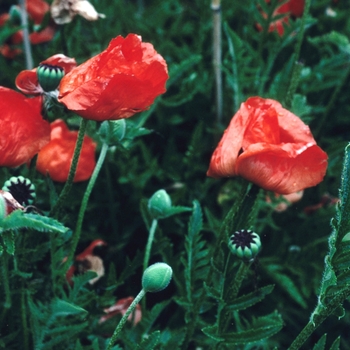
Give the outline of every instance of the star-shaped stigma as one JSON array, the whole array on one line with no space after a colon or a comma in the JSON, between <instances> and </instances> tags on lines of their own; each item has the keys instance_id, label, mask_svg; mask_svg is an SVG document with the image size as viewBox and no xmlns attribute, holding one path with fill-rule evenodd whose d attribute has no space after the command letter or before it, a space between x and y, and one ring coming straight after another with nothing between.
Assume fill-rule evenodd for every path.
<instances>
[{"instance_id":1,"label":"star-shaped stigma","mask_svg":"<svg viewBox=\"0 0 350 350\"><path fill-rule=\"evenodd\" d=\"M2 190L8 192L10 192L13 197L22 205L31 205L34 200L36 195L35 192L35 188L34 184L32 184L30 180L21 176L16 177L12 177L4 183Z\"/></svg>"}]
</instances>

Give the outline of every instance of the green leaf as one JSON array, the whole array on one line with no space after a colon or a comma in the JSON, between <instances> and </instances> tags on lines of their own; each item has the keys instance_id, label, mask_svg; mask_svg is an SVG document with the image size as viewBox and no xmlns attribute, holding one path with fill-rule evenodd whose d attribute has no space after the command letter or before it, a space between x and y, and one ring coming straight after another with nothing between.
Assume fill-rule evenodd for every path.
<instances>
[{"instance_id":1,"label":"green leaf","mask_svg":"<svg viewBox=\"0 0 350 350\"><path fill-rule=\"evenodd\" d=\"M325 349L327 334L324 334L315 345L314 344L313 350L323 350Z\"/></svg>"},{"instance_id":2,"label":"green leaf","mask_svg":"<svg viewBox=\"0 0 350 350\"><path fill-rule=\"evenodd\" d=\"M211 326L203 328L202 330L206 335L215 340L233 345L236 344L245 344L262 340L268 338L277 333L282 329L283 325L283 321L281 317L278 313L273 313L273 314L261 317L253 321L252 325L249 329L239 332L221 333L217 331L217 326Z\"/></svg>"},{"instance_id":3,"label":"green leaf","mask_svg":"<svg viewBox=\"0 0 350 350\"><path fill-rule=\"evenodd\" d=\"M264 299L266 295L271 293L274 288L274 285L269 285L260 288L251 293L247 294L235 299L232 303L230 303L227 307L228 310L233 311L243 310L254 305Z\"/></svg>"},{"instance_id":4,"label":"green leaf","mask_svg":"<svg viewBox=\"0 0 350 350\"><path fill-rule=\"evenodd\" d=\"M77 315L80 314L86 315L88 312L84 309L78 306L61 299L55 299L51 304L51 308L52 312L56 317L61 316Z\"/></svg>"},{"instance_id":5,"label":"green leaf","mask_svg":"<svg viewBox=\"0 0 350 350\"><path fill-rule=\"evenodd\" d=\"M49 217L42 216L37 214L25 213L20 210L16 210L2 220L1 227L2 231L13 230L24 228L28 228L33 229L37 231L46 232L65 233L68 229L56 220Z\"/></svg>"},{"instance_id":6,"label":"green leaf","mask_svg":"<svg viewBox=\"0 0 350 350\"><path fill-rule=\"evenodd\" d=\"M331 346L329 350L339 350L340 348L340 342L341 338L339 335L339 337L335 339L335 340Z\"/></svg>"},{"instance_id":7,"label":"green leaf","mask_svg":"<svg viewBox=\"0 0 350 350\"><path fill-rule=\"evenodd\" d=\"M159 341L160 335L160 331L156 331L152 333L146 338L140 343L142 344L137 345L136 349L143 350L153 350L158 343Z\"/></svg>"}]
</instances>

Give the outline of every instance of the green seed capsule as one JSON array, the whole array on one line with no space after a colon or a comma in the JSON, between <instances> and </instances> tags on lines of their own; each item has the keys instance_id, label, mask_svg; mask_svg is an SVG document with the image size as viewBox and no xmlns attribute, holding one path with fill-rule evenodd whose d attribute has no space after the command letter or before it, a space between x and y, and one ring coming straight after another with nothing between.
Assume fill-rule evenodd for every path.
<instances>
[{"instance_id":1,"label":"green seed capsule","mask_svg":"<svg viewBox=\"0 0 350 350\"><path fill-rule=\"evenodd\" d=\"M172 269L168 264L159 262L152 265L147 268L144 272L142 278L142 286L145 292L157 292L162 290L166 288L169 284L171 280L172 276Z\"/></svg>"},{"instance_id":2,"label":"green seed capsule","mask_svg":"<svg viewBox=\"0 0 350 350\"><path fill-rule=\"evenodd\" d=\"M2 188L3 191L10 192L13 197L22 205L28 205L32 204L36 196L34 183L33 185L30 180L21 176L16 177L12 177L4 183L4 185Z\"/></svg>"},{"instance_id":3,"label":"green seed capsule","mask_svg":"<svg viewBox=\"0 0 350 350\"><path fill-rule=\"evenodd\" d=\"M257 234L250 230L246 230L242 229L244 230L236 231L230 238L228 244L231 252L241 259L246 260L251 260L257 256L261 248L261 243L260 238Z\"/></svg>"},{"instance_id":4,"label":"green seed capsule","mask_svg":"<svg viewBox=\"0 0 350 350\"><path fill-rule=\"evenodd\" d=\"M40 85L45 92L48 92L56 90L59 85L59 84L65 73L64 72L63 68L56 66L52 66L44 64L41 64L37 69L37 75L39 82Z\"/></svg>"}]
</instances>

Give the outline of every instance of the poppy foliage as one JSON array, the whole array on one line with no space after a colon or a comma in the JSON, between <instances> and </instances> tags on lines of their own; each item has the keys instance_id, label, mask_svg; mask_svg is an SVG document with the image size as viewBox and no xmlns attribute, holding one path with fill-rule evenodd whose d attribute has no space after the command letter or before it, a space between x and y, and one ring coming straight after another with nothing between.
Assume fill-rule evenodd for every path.
<instances>
[{"instance_id":1,"label":"poppy foliage","mask_svg":"<svg viewBox=\"0 0 350 350\"><path fill-rule=\"evenodd\" d=\"M287 194L299 191L316 185L322 181L327 168L327 155L316 143L308 127L295 115L282 107L280 103L274 100L257 97L252 97L242 104L232 119L220 142L212 156L207 175L214 178L240 176L256 184L266 190L270 190L280 194Z\"/></svg>"},{"instance_id":2,"label":"poppy foliage","mask_svg":"<svg viewBox=\"0 0 350 350\"><path fill-rule=\"evenodd\" d=\"M35 95L42 94L44 91L42 87L40 86L37 74L37 68L30 70L24 70L20 72L17 76L15 81L16 87L24 93L31 95ZM52 67L57 67L62 68L65 74L71 71L77 65L75 59L66 56L62 54L56 54L41 62L40 61L40 65L46 65Z\"/></svg>"},{"instance_id":3,"label":"poppy foliage","mask_svg":"<svg viewBox=\"0 0 350 350\"><path fill-rule=\"evenodd\" d=\"M98 121L109 120L116 120L130 117L136 113L148 109L158 95L166 91L165 84L168 78L167 65L162 56L155 51L152 44L142 42L141 37L135 34L130 34L125 38L118 36L112 40L106 50L75 68L69 73L65 75L61 81L59 91L59 101L68 108L84 118Z\"/></svg>"},{"instance_id":4,"label":"poppy foliage","mask_svg":"<svg viewBox=\"0 0 350 350\"><path fill-rule=\"evenodd\" d=\"M32 159L50 140L50 124L42 118L41 111L42 97L31 98L27 98L23 95L13 90L4 87L0 87L0 108L1 112L0 117L0 166L15 167L26 163Z\"/></svg>"},{"instance_id":5,"label":"poppy foliage","mask_svg":"<svg viewBox=\"0 0 350 350\"><path fill-rule=\"evenodd\" d=\"M51 125L51 141L39 152L36 165L38 171L44 175L49 175L52 180L59 182L64 182L67 180L74 153L75 145L77 140L78 132L76 131L70 131L63 120L57 119ZM85 135L74 180L74 182L84 181L90 178L96 164L95 155L96 143L89 137Z\"/></svg>"}]
</instances>

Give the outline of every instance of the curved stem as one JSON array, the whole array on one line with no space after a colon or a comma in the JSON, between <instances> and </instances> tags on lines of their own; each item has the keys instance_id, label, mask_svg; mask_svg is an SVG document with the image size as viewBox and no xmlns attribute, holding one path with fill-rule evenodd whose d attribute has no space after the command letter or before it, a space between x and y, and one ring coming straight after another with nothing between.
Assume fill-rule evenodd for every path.
<instances>
[{"instance_id":1,"label":"curved stem","mask_svg":"<svg viewBox=\"0 0 350 350\"><path fill-rule=\"evenodd\" d=\"M127 320L129 316L134 310L136 306L144 296L146 293L143 288L135 298L121 319L114 332L111 338L106 350L110 350L111 349L118 338L120 332Z\"/></svg>"},{"instance_id":2,"label":"curved stem","mask_svg":"<svg viewBox=\"0 0 350 350\"><path fill-rule=\"evenodd\" d=\"M84 138L85 133L88 121L87 119L82 118L77 138L76 146L75 147L72 161L67 180L59 197L53 208L48 215L54 217L58 212L62 203L65 201L71 189L76 171Z\"/></svg>"},{"instance_id":3,"label":"curved stem","mask_svg":"<svg viewBox=\"0 0 350 350\"><path fill-rule=\"evenodd\" d=\"M326 305L321 307L319 302L315 310L319 309L318 312L313 314L312 317L308 323L299 334L295 339L288 349L289 350L298 350L306 341L310 336L316 329L317 327L321 325L324 320L329 316L340 306L341 306L342 302L350 296L350 287L346 287L343 291L339 293Z\"/></svg>"},{"instance_id":4,"label":"curved stem","mask_svg":"<svg viewBox=\"0 0 350 350\"><path fill-rule=\"evenodd\" d=\"M148 266L152 245L154 238L155 232L158 224L158 220L157 219L153 219L149 232L148 240L147 242L144 260L143 267L143 272Z\"/></svg>"},{"instance_id":5,"label":"curved stem","mask_svg":"<svg viewBox=\"0 0 350 350\"><path fill-rule=\"evenodd\" d=\"M90 179L82 201L78 216L76 227L72 237L72 243L70 251L68 258L66 262L66 266L70 266L70 265L73 260L74 254L80 238L83 220L90 195L94 186L106 156L108 148L108 144L104 143L102 146L100 154L97 163Z\"/></svg>"}]
</instances>

